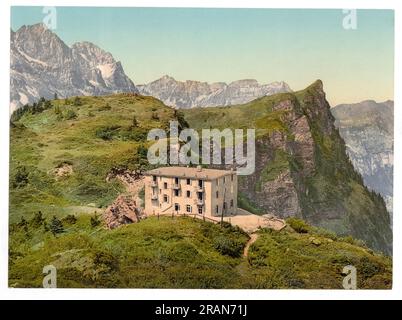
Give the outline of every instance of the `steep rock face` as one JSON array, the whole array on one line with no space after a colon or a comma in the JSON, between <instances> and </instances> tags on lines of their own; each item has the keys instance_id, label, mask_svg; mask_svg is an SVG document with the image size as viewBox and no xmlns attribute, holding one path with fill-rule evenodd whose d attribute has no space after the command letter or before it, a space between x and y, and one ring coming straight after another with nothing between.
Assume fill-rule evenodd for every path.
<instances>
[{"instance_id":1,"label":"steep rock face","mask_svg":"<svg viewBox=\"0 0 402 320\"><path fill-rule=\"evenodd\" d=\"M122 92L138 92L134 84L125 74L120 62L114 60L111 54L88 42L76 43L70 48L55 34L46 28L43 23L30 26L23 26L16 32L11 31L10 102L11 111L25 104L37 101L40 97L51 98L56 94L60 97L67 97L79 95L101 95Z\"/></svg>"},{"instance_id":2,"label":"steep rock face","mask_svg":"<svg viewBox=\"0 0 402 320\"><path fill-rule=\"evenodd\" d=\"M388 211L392 214L393 184L393 121L394 123L393 110L394 105L393 101L388 101L381 103L377 103L371 100L367 100L356 104L346 104L338 105L330 110L336 119L335 124L346 144L346 150L354 166L363 177L365 185L370 189L381 194L384 198L386 202Z\"/></svg>"},{"instance_id":3,"label":"steep rock face","mask_svg":"<svg viewBox=\"0 0 402 320\"><path fill-rule=\"evenodd\" d=\"M292 93L284 93L257 99L249 103L228 108L205 108L185 111L186 119L192 128L238 128L245 124L250 128L256 128L256 146L255 173L239 177L239 204L242 208L261 214L273 214L282 218L295 216L303 219L316 226L331 230L342 236L350 235L365 242L369 247L388 253L392 253L392 234L389 217L382 197L366 188L360 174L356 172L347 155L345 144L334 124L334 120L320 80L316 82L304 90Z\"/></svg>"},{"instance_id":4,"label":"steep rock face","mask_svg":"<svg viewBox=\"0 0 402 320\"><path fill-rule=\"evenodd\" d=\"M260 97L282 92L290 92L291 90L285 82L275 82L270 84L260 85L255 79L248 79L235 81L229 84L222 82L209 84L205 82L194 81L188 80L184 82L178 81L166 75L161 78L148 84L137 86L141 94L153 96L161 100L167 105L177 108L181 108L185 109L197 107L220 106L239 104L248 102Z\"/></svg>"},{"instance_id":5,"label":"steep rock face","mask_svg":"<svg viewBox=\"0 0 402 320\"><path fill-rule=\"evenodd\" d=\"M392 244L392 233L390 229L390 223L383 199L365 188L360 175L356 173L346 154L346 149L343 141L334 125L334 119L330 111L330 106L326 100L321 81L318 81L303 91L295 93L294 99L278 102L279 109L286 105L286 116L282 117L286 130L281 131L281 137L270 136L272 147L276 156L267 162L257 149L257 161L265 164L265 168L261 171L263 175L265 169L272 177L262 176L257 169L255 175L260 175L259 179L260 189L254 189L254 194L249 194L251 200L255 197L257 205L266 210L270 210L282 217L299 216L315 225L332 230L341 235L350 235L363 240L371 247L390 253ZM285 152L280 161L276 160L281 152ZM246 191L242 184L239 190ZM284 199L277 196L279 193ZM278 167L283 169L275 171Z\"/></svg>"}]
</instances>

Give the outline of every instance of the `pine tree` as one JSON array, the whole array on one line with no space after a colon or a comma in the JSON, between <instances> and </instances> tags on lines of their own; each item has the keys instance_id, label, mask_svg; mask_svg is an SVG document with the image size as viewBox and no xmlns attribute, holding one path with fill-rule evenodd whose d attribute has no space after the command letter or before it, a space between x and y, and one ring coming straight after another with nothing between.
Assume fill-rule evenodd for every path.
<instances>
[{"instance_id":1,"label":"pine tree","mask_svg":"<svg viewBox=\"0 0 402 320\"><path fill-rule=\"evenodd\" d=\"M64 232L64 228L62 222L55 216L54 215L49 225L49 228L53 235L56 236L56 234Z\"/></svg>"}]
</instances>

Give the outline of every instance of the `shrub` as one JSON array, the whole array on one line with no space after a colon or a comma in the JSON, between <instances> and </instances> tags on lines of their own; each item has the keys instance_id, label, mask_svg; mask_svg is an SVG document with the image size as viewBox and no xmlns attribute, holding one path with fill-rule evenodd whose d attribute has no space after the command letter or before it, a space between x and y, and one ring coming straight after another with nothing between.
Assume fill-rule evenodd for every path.
<instances>
[{"instance_id":1,"label":"shrub","mask_svg":"<svg viewBox=\"0 0 402 320\"><path fill-rule=\"evenodd\" d=\"M28 177L29 173L27 171L25 166L19 166L16 171L16 172L14 176L13 182L12 184L13 188L24 187L28 182Z\"/></svg>"},{"instance_id":2,"label":"shrub","mask_svg":"<svg viewBox=\"0 0 402 320\"><path fill-rule=\"evenodd\" d=\"M101 222L97 214L94 215L94 216L90 218L90 223L92 228L94 228L98 226L98 224L99 226Z\"/></svg>"},{"instance_id":3,"label":"shrub","mask_svg":"<svg viewBox=\"0 0 402 320\"><path fill-rule=\"evenodd\" d=\"M116 131L121 127L117 126L107 126L105 127L101 127L97 129L95 133L96 137L100 138L104 140L111 140L114 136L116 133Z\"/></svg>"},{"instance_id":4,"label":"shrub","mask_svg":"<svg viewBox=\"0 0 402 320\"><path fill-rule=\"evenodd\" d=\"M296 218L288 218L286 221L287 224L298 233L308 233L310 229L309 225L304 222L303 220Z\"/></svg>"},{"instance_id":5,"label":"shrub","mask_svg":"<svg viewBox=\"0 0 402 320\"><path fill-rule=\"evenodd\" d=\"M49 228L53 235L55 236L56 234L64 232L64 228L62 222L55 216L54 215L49 225Z\"/></svg>"},{"instance_id":6,"label":"shrub","mask_svg":"<svg viewBox=\"0 0 402 320\"><path fill-rule=\"evenodd\" d=\"M221 254L236 258L236 257L240 257L242 253L243 247L242 243L239 242L227 237L223 236L217 236L213 241L213 245L216 250Z\"/></svg>"},{"instance_id":7,"label":"shrub","mask_svg":"<svg viewBox=\"0 0 402 320\"><path fill-rule=\"evenodd\" d=\"M98 108L99 111L106 111L111 110L111 105L110 107L109 103L105 103L107 104Z\"/></svg>"},{"instance_id":8,"label":"shrub","mask_svg":"<svg viewBox=\"0 0 402 320\"><path fill-rule=\"evenodd\" d=\"M39 211L35 213L33 218L31 219L30 223L33 227L37 228L41 226L42 226L45 221L45 219L44 219L41 211Z\"/></svg>"},{"instance_id":9,"label":"shrub","mask_svg":"<svg viewBox=\"0 0 402 320\"><path fill-rule=\"evenodd\" d=\"M17 227L24 230L26 232L28 232L28 223L24 217L21 217L20 221L17 223Z\"/></svg>"},{"instance_id":10,"label":"shrub","mask_svg":"<svg viewBox=\"0 0 402 320\"><path fill-rule=\"evenodd\" d=\"M66 115L65 113L64 117L66 120L71 120L77 118L77 114L72 110L67 110Z\"/></svg>"},{"instance_id":11,"label":"shrub","mask_svg":"<svg viewBox=\"0 0 402 320\"><path fill-rule=\"evenodd\" d=\"M147 155L148 151L146 147L144 145L140 145L137 150L137 153L141 159L147 159Z\"/></svg>"},{"instance_id":12,"label":"shrub","mask_svg":"<svg viewBox=\"0 0 402 320\"><path fill-rule=\"evenodd\" d=\"M76 219L75 215L70 214L68 215L62 219L62 222L66 222L64 223L69 224L71 225L76 223L77 221L77 217Z\"/></svg>"},{"instance_id":13,"label":"shrub","mask_svg":"<svg viewBox=\"0 0 402 320\"><path fill-rule=\"evenodd\" d=\"M73 101L74 106L81 106L82 104L82 100L81 102L80 96L79 98L78 96L74 98L74 103Z\"/></svg>"}]
</instances>

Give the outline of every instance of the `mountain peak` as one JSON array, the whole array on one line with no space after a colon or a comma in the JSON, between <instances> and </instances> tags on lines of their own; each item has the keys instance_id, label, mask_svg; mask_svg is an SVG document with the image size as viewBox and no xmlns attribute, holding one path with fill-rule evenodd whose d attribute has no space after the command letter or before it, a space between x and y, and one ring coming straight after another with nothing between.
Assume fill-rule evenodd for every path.
<instances>
[{"instance_id":1,"label":"mountain peak","mask_svg":"<svg viewBox=\"0 0 402 320\"><path fill-rule=\"evenodd\" d=\"M163 77L150 83L138 86L141 94L153 96L158 99L162 100L167 105L184 109L198 107L205 107L222 106L246 103L263 96L284 92L291 92L290 87L284 81L260 85L256 79L244 79L233 81L229 85L224 82L220 82L210 83L192 80L178 81L168 75L164 75Z\"/></svg>"},{"instance_id":2,"label":"mountain peak","mask_svg":"<svg viewBox=\"0 0 402 320\"><path fill-rule=\"evenodd\" d=\"M10 102L12 111L22 105L35 102L42 97L49 99L56 93L61 97L66 97L82 95L101 95L122 92L139 92L134 84L125 74L120 62L116 62L111 53L107 52L96 45L87 41L76 43L69 47L52 31L47 28L45 24L39 23L31 26L23 26L16 32L11 34L11 93Z\"/></svg>"},{"instance_id":3,"label":"mountain peak","mask_svg":"<svg viewBox=\"0 0 402 320\"><path fill-rule=\"evenodd\" d=\"M27 31L25 30L32 31L42 31L49 30L46 25L42 22L31 25L23 25L16 31Z\"/></svg>"}]
</instances>

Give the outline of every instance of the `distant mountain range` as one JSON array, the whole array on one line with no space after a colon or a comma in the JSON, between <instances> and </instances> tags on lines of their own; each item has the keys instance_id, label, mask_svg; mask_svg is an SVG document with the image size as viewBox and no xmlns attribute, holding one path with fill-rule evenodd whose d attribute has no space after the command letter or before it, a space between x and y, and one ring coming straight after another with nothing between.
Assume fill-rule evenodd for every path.
<instances>
[{"instance_id":1,"label":"distant mountain range","mask_svg":"<svg viewBox=\"0 0 402 320\"><path fill-rule=\"evenodd\" d=\"M132 92L156 97L169 106L184 109L199 107L236 105L249 102L261 97L283 92L293 92L285 82L275 82L268 84L260 84L254 79L239 80L227 84L223 82L211 83L196 81L178 81L167 75L150 83L136 86L130 78L126 75L120 62L115 60L111 54L89 42L74 43L70 48L54 33L46 28L43 23L29 26L23 26L15 32L11 30L11 52L10 105L11 111L25 104L37 101L40 97L51 98L56 94L61 98L79 95L103 95L121 92ZM342 138L346 141L347 152L355 167L363 177L365 183L369 188L378 192L385 198L388 210L392 212L393 142L393 101L378 103L370 100L359 103L339 105L331 109Z\"/></svg>"},{"instance_id":2,"label":"distant mountain range","mask_svg":"<svg viewBox=\"0 0 402 320\"><path fill-rule=\"evenodd\" d=\"M346 150L354 166L360 173L363 177L365 185L382 195L386 202L388 211L392 214L393 184L393 146L394 102L389 100L381 103L378 103L372 100L367 100L359 103L351 104L342 104L330 109L335 118L335 126L339 128L340 133L346 143Z\"/></svg>"},{"instance_id":3,"label":"distant mountain range","mask_svg":"<svg viewBox=\"0 0 402 320\"><path fill-rule=\"evenodd\" d=\"M286 82L275 82L268 84L259 84L255 79L247 79L235 81L228 84L223 82L210 83L190 80L182 82L175 79L167 75L161 78L145 85L136 85L142 95L149 95L159 99L169 106L177 108L187 109L197 107L226 106L246 103L261 97L279 93L292 91Z\"/></svg>"},{"instance_id":4,"label":"distant mountain range","mask_svg":"<svg viewBox=\"0 0 402 320\"><path fill-rule=\"evenodd\" d=\"M30 26L23 26L15 32L11 30L11 46L10 105L11 111L25 104L37 101L40 97L51 98L56 94L60 97L66 97L80 95L101 95L122 92L138 92L134 84L125 73L120 62L115 60L111 54L89 42L74 43L70 48L54 33L47 29L45 25L40 23Z\"/></svg>"}]
</instances>

